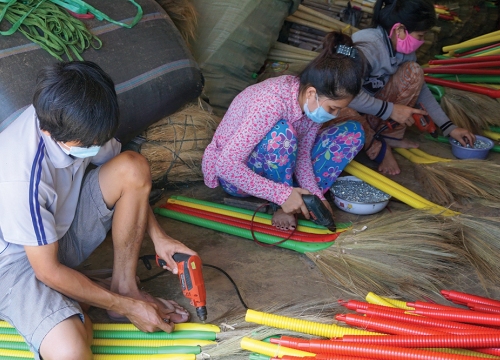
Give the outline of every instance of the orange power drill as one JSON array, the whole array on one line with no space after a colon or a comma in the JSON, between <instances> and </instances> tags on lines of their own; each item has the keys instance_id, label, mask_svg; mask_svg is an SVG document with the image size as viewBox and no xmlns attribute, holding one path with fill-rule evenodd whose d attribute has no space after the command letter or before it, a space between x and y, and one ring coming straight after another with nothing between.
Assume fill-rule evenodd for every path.
<instances>
[{"instance_id":1,"label":"orange power drill","mask_svg":"<svg viewBox=\"0 0 500 360\"><path fill-rule=\"evenodd\" d=\"M173 257L177 264L178 274L183 294L196 309L197 315L201 321L205 321L207 319L206 298L206 291L202 271L202 263L200 257L196 255L190 255L179 253L175 253ZM157 265L163 268L167 263L156 254L156 261Z\"/></svg>"},{"instance_id":2,"label":"orange power drill","mask_svg":"<svg viewBox=\"0 0 500 360\"><path fill-rule=\"evenodd\" d=\"M413 114L412 116L415 121L415 125L420 131L429 133L432 137L437 138L438 135L437 128L433 120L429 115ZM426 111L422 103L415 107Z\"/></svg>"}]
</instances>

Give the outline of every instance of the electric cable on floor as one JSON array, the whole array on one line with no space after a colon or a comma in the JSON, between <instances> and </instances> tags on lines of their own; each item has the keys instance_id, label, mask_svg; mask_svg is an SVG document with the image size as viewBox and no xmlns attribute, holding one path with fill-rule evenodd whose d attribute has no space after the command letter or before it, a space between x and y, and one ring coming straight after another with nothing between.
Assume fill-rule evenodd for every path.
<instances>
[{"instance_id":1,"label":"electric cable on floor","mask_svg":"<svg viewBox=\"0 0 500 360\"><path fill-rule=\"evenodd\" d=\"M240 301L242 305L245 309L249 309L249 308L243 299L237 285L228 273L219 267L212 265L203 263L203 267L213 268L223 273L229 280L232 284ZM154 255L145 255L138 258L142 260L145 266L148 270L152 269L151 265L149 261L150 259L154 259L157 257ZM140 283L144 283L154 279L162 275L167 272L171 272L168 270L163 270L158 273L144 279L140 279Z\"/></svg>"}]
</instances>

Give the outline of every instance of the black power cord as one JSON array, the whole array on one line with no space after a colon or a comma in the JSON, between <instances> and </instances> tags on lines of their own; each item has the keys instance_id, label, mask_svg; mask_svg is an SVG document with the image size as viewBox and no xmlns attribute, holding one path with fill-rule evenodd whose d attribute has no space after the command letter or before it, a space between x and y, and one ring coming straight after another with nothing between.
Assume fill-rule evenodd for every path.
<instances>
[{"instance_id":1,"label":"black power cord","mask_svg":"<svg viewBox=\"0 0 500 360\"><path fill-rule=\"evenodd\" d=\"M242 305L245 309L249 309L242 297L237 285L228 273L219 267L213 265L207 264L203 264L202 263L203 267L212 268L217 270L224 274L229 280L232 284ZM155 255L144 255L138 258L142 261L148 270L153 269L149 260L157 259ZM141 283L147 282L156 278L160 276L169 271L170 270L163 270L158 273L144 279L140 279Z\"/></svg>"}]
</instances>

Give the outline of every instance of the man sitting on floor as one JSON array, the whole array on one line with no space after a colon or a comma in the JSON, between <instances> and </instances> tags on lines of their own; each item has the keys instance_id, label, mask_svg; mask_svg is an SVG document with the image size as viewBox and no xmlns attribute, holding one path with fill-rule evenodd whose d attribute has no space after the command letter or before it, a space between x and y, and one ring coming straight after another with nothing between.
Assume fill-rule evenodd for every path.
<instances>
[{"instance_id":1,"label":"man sitting on floor","mask_svg":"<svg viewBox=\"0 0 500 360\"><path fill-rule=\"evenodd\" d=\"M92 325L79 303L106 309L111 320L127 319L143 331L172 331L173 323L188 321L189 314L175 302L156 298L138 289L136 281L136 267L145 231L151 236L157 254L167 261L167 268L175 272L176 265L172 257L174 253L196 254L192 250L166 234L156 220L148 201L151 185L150 169L147 160L138 153L127 151L120 154L121 144L113 138L118 126L119 112L113 81L100 67L91 62L69 62L56 64L43 70L38 78L32 105L0 134L0 306L0 317L14 326L29 344L37 359L91 359ZM114 253L113 274L109 291L72 268L82 263L102 242L111 228ZM90 163L98 166L87 172Z\"/></svg>"}]
</instances>

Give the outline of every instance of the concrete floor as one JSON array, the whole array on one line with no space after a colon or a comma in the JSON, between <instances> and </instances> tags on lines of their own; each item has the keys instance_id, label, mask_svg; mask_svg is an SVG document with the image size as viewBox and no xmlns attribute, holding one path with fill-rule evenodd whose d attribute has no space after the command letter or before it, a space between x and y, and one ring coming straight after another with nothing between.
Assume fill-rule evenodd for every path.
<instances>
[{"instance_id":1,"label":"concrete floor","mask_svg":"<svg viewBox=\"0 0 500 360\"><path fill-rule=\"evenodd\" d=\"M244 300L250 308L259 308L273 304L293 304L306 301L333 302L340 298L352 298L340 289L332 289L328 287L322 274L315 264L305 256L289 250L278 248L265 248L244 239L158 216L158 220L167 233L184 243L199 253L204 263L217 266L228 272L238 286ZM223 274L214 269L206 267L203 272L207 291L208 322L212 321L231 309L244 310L231 283ZM194 310L183 296L176 276L168 273L141 285L153 295L175 300L191 311L193 321L197 321ZM163 197L156 205L161 205L172 195L181 195L221 203L226 195L220 188L209 189L201 182L181 186L175 185L165 190ZM109 237L83 265L81 269L112 268L112 245ZM413 164L396 154L403 173L392 178L399 183L424 197L427 191L414 179ZM415 133L408 136L421 143L421 149L431 154L444 157L453 158L449 145L432 142ZM462 212L480 215L500 216L496 210L474 206L461 209ZM336 209L336 222L350 221L354 222L366 217L349 214ZM103 310L92 309L90 314L95 322L109 322ZM148 271L140 262L137 273L142 280L158 272L158 267ZM391 201L385 212L408 210L408 206L397 201ZM151 240L145 239L141 254L154 254ZM356 160L374 169L375 165L363 155L359 155ZM500 154L491 153L488 159L500 164Z\"/></svg>"}]
</instances>

